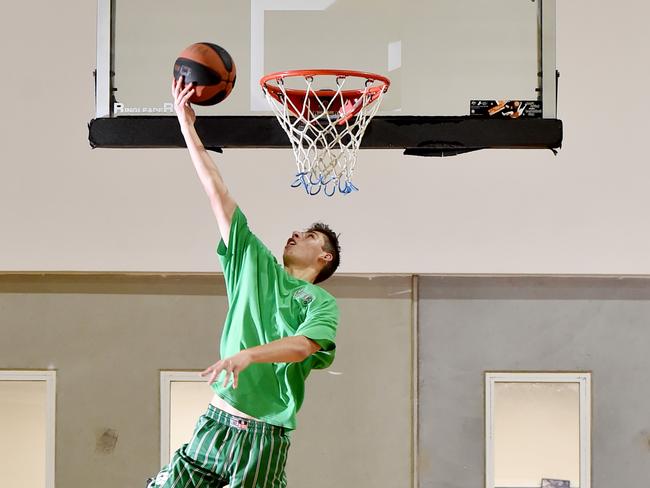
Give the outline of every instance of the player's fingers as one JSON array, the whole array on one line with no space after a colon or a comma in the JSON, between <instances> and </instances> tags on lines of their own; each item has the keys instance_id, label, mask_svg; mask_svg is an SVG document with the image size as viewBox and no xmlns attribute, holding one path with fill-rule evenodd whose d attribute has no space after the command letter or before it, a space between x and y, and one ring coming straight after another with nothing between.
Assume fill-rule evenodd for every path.
<instances>
[{"instance_id":1,"label":"player's fingers","mask_svg":"<svg viewBox=\"0 0 650 488\"><path fill-rule=\"evenodd\" d=\"M216 369L218 369L222 361L221 360L207 367L207 368L200 374L204 376L213 371Z\"/></svg>"},{"instance_id":2,"label":"player's fingers","mask_svg":"<svg viewBox=\"0 0 650 488\"><path fill-rule=\"evenodd\" d=\"M223 387L225 388L227 387L230 380L231 374L231 372L227 370L225 370L225 374L223 383Z\"/></svg>"},{"instance_id":3,"label":"player's fingers","mask_svg":"<svg viewBox=\"0 0 650 488\"><path fill-rule=\"evenodd\" d=\"M192 89L193 89L193 86L190 82L189 84L185 84L181 92L181 96L182 96L186 93Z\"/></svg>"},{"instance_id":4,"label":"player's fingers","mask_svg":"<svg viewBox=\"0 0 650 488\"><path fill-rule=\"evenodd\" d=\"M237 389L238 379L239 372L235 370L234 372L233 370L233 389Z\"/></svg>"},{"instance_id":5,"label":"player's fingers","mask_svg":"<svg viewBox=\"0 0 650 488\"><path fill-rule=\"evenodd\" d=\"M178 98L178 93L180 92L182 85L182 79L179 75L179 78L174 80L174 88L173 95L175 99Z\"/></svg>"},{"instance_id":6,"label":"player's fingers","mask_svg":"<svg viewBox=\"0 0 650 488\"><path fill-rule=\"evenodd\" d=\"M218 376L223 369L222 365L222 361L220 361L214 364L211 368L211 372L210 376L209 381L208 381L210 385L214 383L216 380Z\"/></svg>"},{"instance_id":7,"label":"player's fingers","mask_svg":"<svg viewBox=\"0 0 650 488\"><path fill-rule=\"evenodd\" d=\"M215 370L211 375L208 381L209 385L212 385L216 380L218 376L219 372L220 371Z\"/></svg>"},{"instance_id":8,"label":"player's fingers","mask_svg":"<svg viewBox=\"0 0 650 488\"><path fill-rule=\"evenodd\" d=\"M175 94L175 98L180 98L178 97L182 95L183 90L186 89L188 85L187 86L184 82L184 77L180 76L179 77L176 83Z\"/></svg>"},{"instance_id":9,"label":"player's fingers","mask_svg":"<svg viewBox=\"0 0 650 488\"><path fill-rule=\"evenodd\" d=\"M187 94L192 91L193 88L191 84L188 84L179 92L176 98L177 103L181 106L185 105L184 104L187 99Z\"/></svg>"},{"instance_id":10,"label":"player's fingers","mask_svg":"<svg viewBox=\"0 0 650 488\"><path fill-rule=\"evenodd\" d=\"M228 386L229 381L233 374L234 366L231 361L227 360L224 363L224 369L226 373L223 384L224 388Z\"/></svg>"},{"instance_id":11,"label":"player's fingers","mask_svg":"<svg viewBox=\"0 0 650 488\"><path fill-rule=\"evenodd\" d=\"M190 99L194 94L194 89L191 89L182 97L179 103L179 105L184 106L188 103Z\"/></svg>"}]
</instances>

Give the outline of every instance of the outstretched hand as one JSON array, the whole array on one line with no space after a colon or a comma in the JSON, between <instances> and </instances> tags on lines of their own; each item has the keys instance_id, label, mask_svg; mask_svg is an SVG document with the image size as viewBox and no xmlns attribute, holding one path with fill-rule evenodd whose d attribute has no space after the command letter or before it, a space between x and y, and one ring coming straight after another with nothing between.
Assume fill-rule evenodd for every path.
<instances>
[{"instance_id":1,"label":"outstretched hand","mask_svg":"<svg viewBox=\"0 0 650 488\"><path fill-rule=\"evenodd\" d=\"M239 374L251 364L251 359L245 350L234 355L219 361L210 366L199 374L203 377L210 376L208 381L210 385L214 383L219 375L222 371L226 372L223 383L223 388L227 387L232 377L232 384L233 388L237 388Z\"/></svg>"},{"instance_id":2,"label":"outstretched hand","mask_svg":"<svg viewBox=\"0 0 650 488\"><path fill-rule=\"evenodd\" d=\"M186 125L186 126L193 125L196 119L196 114L189 101L195 91L192 84L185 84L183 77L179 77L179 80L173 79L172 84L172 93L174 100L174 109L180 122L181 126Z\"/></svg>"}]
</instances>

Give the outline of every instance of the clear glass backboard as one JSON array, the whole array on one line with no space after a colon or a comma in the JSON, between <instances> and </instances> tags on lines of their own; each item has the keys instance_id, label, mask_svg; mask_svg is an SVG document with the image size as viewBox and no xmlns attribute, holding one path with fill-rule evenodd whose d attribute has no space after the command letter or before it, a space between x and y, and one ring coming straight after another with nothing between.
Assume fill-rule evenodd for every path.
<instances>
[{"instance_id":1,"label":"clear glass backboard","mask_svg":"<svg viewBox=\"0 0 650 488\"><path fill-rule=\"evenodd\" d=\"M377 73L392 80L376 120L410 117L426 131L435 117L477 117L476 103L510 101L526 103L525 118L556 119L555 0L404 0L400 2L381 0L253 0L238 2L219 0L198 0L188 4L164 0L98 0L97 119L135 117L173 117L171 84L174 60L186 46L200 41L217 44L229 51L237 66L237 82L231 95L219 105L195 108L200 117L228 119L228 124L244 124L250 132L262 133L266 117L273 118L258 81L269 72L312 68L357 70ZM562 124L540 124L539 120L507 128L520 131L525 124L533 135L544 127L554 130L549 143L504 141L503 146L559 147ZM369 147L418 147L424 138L376 136L371 123ZM219 147L275 147L275 140L214 141ZM493 146L487 141L472 141L477 148ZM452 134L431 137L431 141L453 139ZM143 139L138 145L156 146ZM457 137L459 146L470 144ZM170 146L178 143L167 138Z\"/></svg>"}]
</instances>

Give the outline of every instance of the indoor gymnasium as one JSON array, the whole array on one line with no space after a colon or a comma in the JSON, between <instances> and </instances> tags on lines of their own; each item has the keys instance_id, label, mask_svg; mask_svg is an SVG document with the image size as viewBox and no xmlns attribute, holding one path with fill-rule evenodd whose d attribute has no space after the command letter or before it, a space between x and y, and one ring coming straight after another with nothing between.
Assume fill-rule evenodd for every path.
<instances>
[{"instance_id":1,"label":"indoor gymnasium","mask_svg":"<svg viewBox=\"0 0 650 488\"><path fill-rule=\"evenodd\" d=\"M110 0L6 4L0 34L4 64L0 199L0 488L576 488L643 487L650 481L650 234L645 94L649 81L647 3L538 0L276 0L224 1Z\"/></svg>"}]
</instances>

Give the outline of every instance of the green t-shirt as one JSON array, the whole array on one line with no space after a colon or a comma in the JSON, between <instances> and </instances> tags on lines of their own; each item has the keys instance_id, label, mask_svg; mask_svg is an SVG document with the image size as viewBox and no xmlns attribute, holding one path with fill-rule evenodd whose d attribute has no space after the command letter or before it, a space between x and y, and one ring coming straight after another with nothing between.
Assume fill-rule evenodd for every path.
<instances>
[{"instance_id":1,"label":"green t-shirt","mask_svg":"<svg viewBox=\"0 0 650 488\"><path fill-rule=\"evenodd\" d=\"M228 248L221 240L217 250L223 269L229 302L229 308L221 340L220 357L226 358L242 350L290 336L302 335L319 344L323 348L300 363L255 363L239 374L238 388L222 387L223 375L212 386L215 392L238 410L268 423L294 429L296 425L296 414L304 400L304 383L311 370L326 368L332 364L335 354L335 338L339 314L335 299L321 287L293 277L286 272L269 250L249 229L246 218L237 207L232 218Z\"/></svg>"}]
</instances>

